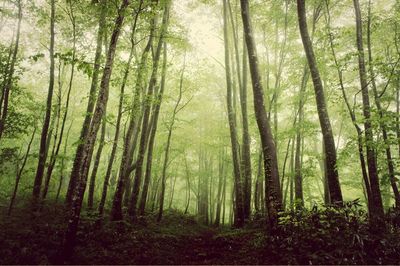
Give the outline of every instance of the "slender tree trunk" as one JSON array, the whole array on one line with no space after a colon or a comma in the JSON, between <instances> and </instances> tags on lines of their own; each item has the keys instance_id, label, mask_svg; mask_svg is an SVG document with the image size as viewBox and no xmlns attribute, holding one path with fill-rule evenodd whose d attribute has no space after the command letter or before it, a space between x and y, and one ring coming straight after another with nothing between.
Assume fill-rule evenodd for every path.
<instances>
[{"instance_id":1,"label":"slender tree trunk","mask_svg":"<svg viewBox=\"0 0 400 266\"><path fill-rule=\"evenodd\" d=\"M187 162L187 157L185 157L185 168L186 172L187 190L187 196L186 205L185 209L184 214L187 214L189 209L191 197L191 188L190 177L190 173L189 168Z\"/></svg>"},{"instance_id":2,"label":"slender tree trunk","mask_svg":"<svg viewBox=\"0 0 400 266\"><path fill-rule=\"evenodd\" d=\"M256 183L257 185L255 189L257 193L255 195L255 201L254 205L255 207L256 213L263 215L263 207L265 203L262 198L263 190L263 153L261 149L260 149L258 158L257 175Z\"/></svg>"},{"instance_id":3,"label":"slender tree trunk","mask_svg":"<svg viewBox=\"0 0 400 266\"><path fill-rule=\"evenodd\" d=\"M13 85L13 78L15 70L15 64L16 64L19 47L20 35L21 29L22 15L23 17L22 10L22 5L21 0L17 0L16 3L18 10L18 18L17 27L16 38L12 55L11 61L7 72L5 73L6 81L2 96L2 101L0 101L0 108L2 108L2 111L0 111L0 140L5 130L7 116L8 114L8 110L10 91Z\"/></svg>"},{"instance_id":4,"label":"slender tree trunk","mask_svg":"<svg viewBox=\"0 0 400 266\"><path fill-rule=\"evenodd\" d=\"M326 11L327 17L326 22L328 27L330 47L331 51L335 64L339 79L340 87L346 106L353 124L357 132L357 139L359 159L363 178L366 190L368 202L368 207L374 204L370 202L371 198L371 191L369 179L366 166L364 152L362 135L362 131L357 123L355 114L349 102L346 92L344 84L343 76L343 72L341 68L337 59L336 52L334 48L333 39L333 35L331 31L330 23L331 19L329 7L328 2L327 2L327 13ZM324 186L325 189L325 183Z\"/></svg>"},{"instance_id":5,"label":"slender tree trunk","mask_svg":"<svg viewBox=\"0 0 400 266\"><path fill-rule=\"evenodd\" d=\"M76 151L72 169L66 197L66 201L69 205L72 200L73 193L77 183L77 179L83 156L83 147L84 141L88 134L91 121L96 100L96 94L97 90L100 71L102 48L104 36L105 36L106 28L107 0L100 0L101 10L99 18L99 23L97 37L96 49L94 61L93 74L89 94L89 98L86 110L86 112L79 139L79 143Z\"/></svg>"},{"instance_id":6,"label":"slender tree trunk","mask_svg":"<svg viewBox=\"0 0 400 266\"><path fill-rule=\"evenodd\" d=\"M161 182L160 203L157 220L159 222L162 220L165 196L166 183L167 173L166 173L169 162L169 155L171 143L172 135L173 128L175 123L177 113L185 106L183 104L183 106L179 108L180 103L182 99L183 89L183 81L186 63L185 62L180 77L179 94L172 114L170 126L169 124L168 127L168 134L166 146L164 156L163 167L162 169Z\"/></svg>"},{"instance_id":7,"label":"slender tree trunk","mask_svg":"<svg viewBox=\"0 0 400 266\"><path fill-rule=\"evenodd\" d=\"M400 195L398 187L396 183L395 171L395 166L393 162L390 141L388 135L387 127L384 121L385 119L384 111L381 104L381 100L377 89L375 78L374 61L373 63L371 40L371 0L369 0L368 11L367 37L368 56L369 66L369 71L372 88L375 102L379 116L379 125L382 133L382 137L385 145L386 159L388 173L391 186L394 194L395 202L395 206L400 209Z\"/></svg>"},{"instance_id":8,"label":"slender tree trunk","mask_svg":"<svg viewBox=\"0 0 400 266\"><path fill-rule=\"evenodd\" d=\"M327 108L324 91L316 61L310 37L308 31L306 16L305 0L297 0L297 5L298 17L300 32L309 67L314 86L318 114L325 147L325 152L327 172L327 176L331 201L335 204L341 205L343 201L342 193L341 191L337 167L336 152L336 148Z\"/></svg>"},{"instance_id":9,"label":"slender tree trunk","mask_svg":"<svg viewBox=\"0 0 400 266\"><path fill-rule=\"evenodd\" d=\"M132 105L132 110L127 131L124 140L124 146L120 166L120 172L118 178L116 190L114 195L112 208L111 211L111 220L120 220L123 218L122 211L123 196L125 191L130 188L130 173L134 170L132 162L133 158L133 154L136 146L136 137L139 132L138 126L140 118L140 96L142 89L144 79L144 71L147 64L147 59L152 46L154 31L154 22L152 21L151 29L148 41L143 51L137 71L137 76L134 99ZM125 193L126 199L130 199L128 193ZM142 6L142 0L139 5Z\"/></svg>"},{"instance_id":10,"label":"slender tree trunk","mask_svg":"<svg viewBox=\"0 0 400 266\"><path fill-rule=\"evenodd\" d=\"M164 37L166 33L168 25L170 1L167 1L165 4L159 39L154 58L153 63L153 67L147 94L144 105L145 103L142 125L142 129L140 141L138 154L136 164L135 175L132 190L128 212L132 219L135 219L137 214L137 203L138 201L143 169L144 157L146 152L149 139L148 135L149 133L149 120L152 103L154 96L154 90L157 83L157 80L159 61L163 44Z\"/></svg>"},{"instance_id":11,"label":"slender tree trunk","mask_svg":"<svg viewBox=\"0 0 400 266\"><path fill-rule=\"evenodd\" d=\"M105 112L108 100L110 79L112 71L116 49L122 26L125 18L125 14L130 2L129 0L123 0L119 8L117 17L115 21L113 32L111 38L106 60L105 68L104 69L96 106L87 136L83 145L83 153L81 166L79 172L77 187L75 190L71 207L70 216L68 220L68 225L65 236L65 241L63 247L61 259L69 258L72 253L75 243L82 204L87 181L87 172L88 164L92 155L97 133L100 127L101 121Z\"/></svg>"},{"instance_id":12,"label":"slender tree trunk","mask_svg":"<svg viewBox=\"0 0 400 266\"><path fill-rule=\"evenodd\" d=\"M139 205L139 214L142 215L145 213L146 202L150 180L151 180L153 150L154 148L155 139L157 130L159 114L163 97L163 95L165 88L166 75L167 63L167 46L164 40L163 55L163 61L161 83L160 90L156 97L156 100L152 118L151 121L152 127L151 125L151 130L148 150L147 153L147 159L145 177L141 197Z\"/></svg>"},{"instance_id":13,"label":"slender tree trunk","mask_svg":"<svg viewBox=\"0 0 400 266\"><path fill-rule=\"evenodd\" d=\"M131 47L129 56L127 64L125 70L120 90L119 104L115 130L113 144L106 172L103 183L103 186L101 198L98 209L100 216L103 215L110 179L113 165L115 158L117 150L120 132L121 123L123 111L123 107L125 90L126 85L129 74L134 53L135 42L134 41L134 35L136 30L137 22L140 11L138 11L133 22L131 30ZM139 10L141 9L143 0L141 1L139 6Z\"/></svg>"},{"instance_id":14,"label":"slender tree trunk","mask_svg":"<svg viewBox=\"0 0 400 266\"><path fill-rule=\"evenodd\" d=\"M239 51L238 44L239 43L238 36L238 32L237 28L235 24L231 5L229 0L228 0L227 4L228 6L232 31L233 40L235 56L236 68L238 82L242 119L242 141L241 164L241 169L243 180L243 206L244 218L245 220L249 219L251 211L251 170L250 147L250 139L248 122L247 105L247 74L248 70L247 67L246 44L243 39L243 57L242 74L241 72ZM236 96L234 96L235 101Z\"/></svg>"},{"instance_id":15,"label":"slender tree trunk","mask_svg":"<svg viewBox=\"0 0 400 266\"><path fill-rule=\"evenodd\" d=\"M66 138L65 140L63 154L61 160L60 174L60 178L57 190L56 197L56 202L58 202L58 201L62 187L64 180L65 161L66 159L67 153L68 141L70 133L70 131L74 121L72 120L70 125L67 131Z\"/></svg>"},{"instance_id":16,"label":"slender tree trunk","mask_svg":"<svg viewBox=\"0 0 400 266\"><path fill-rule=\"evenodd\" d=\"M299 98L298 117L297 121L298 121L296 128L296 134L295 165L295 194L296 204L298 204L298 207L304 207L303 185L302 166L300 159L301 155L301 144L303 136L302 131L302 127L304 112L303 113L304 100L304 96L307 86L309 74L307 66L305 66L303 72L300 91L299 92Z\"/></svg>"},{"instance_id":17,"label":"slender tree trunk","mask_svg":"<svg viewBox=\"0 0 400 266\"><path fill-rule=\"evenodd\" d=\"M39 152L39 157L37 169L34 181L33 192L33 201L35 205L38 201L40 194L45 165L47 157L46 146L48 135L48 133L51 116L52 101L54 89L55 60L54 57L55 35L55 20L56 12L55 8L56 4L56 0L51 0L50 30L50 46L49 50L50 58L50 76L46 107L46 112L43 124L41 135L40 145Z\"/></svg>"},{"instance_id":18,"label":"slender tree trunk","mask_svg":"<svg viewBox=\"0 0 400 266\"><path fill-rule=\"evenodd\" d=\"M380 188L375 155L373 144L374 143L371 122L370 107L368 87L367 76L365 65L363 42L362 25L361 12L358 0L353 0L356 17L356 29L357 33L356 35L358 55L359 71L361 88L363 105L364 125L368 169L371 192L371 202L373 205L370 209L370 216L372 224L379 224L384 215L384 211L383 206Z\"/></svg>"},{"instance_id":19,"label":"slender tree trunk","mask_svg":"<svg viewBox=\"0 0 400 266\"><path fill-rule=\"evenodd\" d=\"M71 94L73 83L75 70L76 50L76 27L72 1L70 1L70 16L71 22L73 29L73 44L72 55L71 72L70 77L65 106L65 109L62 122L57 145L55 152L51 156L49 164L46 175L45 186L43 191L42 198L45 199L48 191L49 185L51 178L59 152L62 142L67 118L69 109L70 96Z\"/></svg>"},{"instance_id":20,"label":"slender tree trunk","mask_svg":"<svg viewBox=\"0 0 400 266\"><path fill-rule=\"evenodd\" d=\"M244 218L249 220L251 212L251 200L252 176L251 163L250 140L249 127L248 123L247 98L247 66L246 45L244 40L243 45L243 75L242 73L243 81L241 96L242 124L243 126L242 137L243 141L242 148L242 163L243 167L244 187L244 193L245 191L244 200Z\"/></svg>"},{"instance_id":21,"label":"slender tree trunk","mask_svg":"<svg viewBox=\"0 0 400 266\"><path fill-rule=\"evenodd\" d=\"M35 127L29 142L23 161L21 166L17 171L16 179L14 189L11 198L8 210L8 214L10 217L13 208L17 193L21 177L27 161L31 147L36 131L36 127Z\"/></svg>"},{"instance_id":22,"label":"slender tree trunk","mask_svg":"<svg viewBox=\"0 0 400 266\"><path fill-rule=\"evenodd\" d=\"M98 170L98 168L100 164L101 157L104 146L105 137L106 129L106 120L104 117L103 119L100 136L98 147L95 158L91 174L89 181L88 205L88 209L91 210L93 209L94 199L94 195L96 182L96 178Z\"/></svg>"},{"instance_id":23,"label":"slender tree trunk","mask_svg":"<svg viewBox=\"0 0 400 266\"><path fill-rule=\"evenodd\" d=\"M225 171L225 164L224 159L225 161L225 155L223 151L223 149L220 153L219 159L218 172L218 180L217 197L217 201L216 199L217 204L215 214L215 220L214 225L219 227L221 218L222 196L222 189L224 181Z\"/></svg>"},{"instance_id":24,"label":"slender tree trunk","mask_svg":"<svg viewBox=\"0 0 400 266\"><path fill-rule=\"evenodd\" d=\"M244 224L244 194L239 159L240 158L239 151L235 118L233 105L232 92L232 81L230 69L230 65L229 50L230 49L228 33L228 29L227 0L223 0L224 26L224 33L225 55L225 69L226 73L227 93L227 101L228 117L232 150L233 169L235 188L236 201L235 202L235 212L236 212L234 225L241 228Z\"/></svg>"},{"instance_id":25,"label":"slender tree trunk","mask_svg":"<svg viewBox=\"0 0 400 266\"><path fill-rule=\"evenodd\" d=\"M265 177L266 182L265 187L265 197L268 208L269 225L273 228L277 225L279 212L282 208L282 197L280 189L280 184L276 149L266 111L264 101L264 90L262 86L256 49L250 17L248 0L241 0L241 11L248 53L250 71L252 80L255 112L256 119L260 134L263 152Z\"/></svg>"}]
</instances>

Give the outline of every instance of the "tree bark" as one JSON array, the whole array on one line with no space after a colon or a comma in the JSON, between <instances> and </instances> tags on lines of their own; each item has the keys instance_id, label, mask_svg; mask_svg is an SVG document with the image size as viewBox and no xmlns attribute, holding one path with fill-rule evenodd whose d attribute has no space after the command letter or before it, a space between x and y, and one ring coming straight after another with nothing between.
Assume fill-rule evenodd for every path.
<instances>
[{"instance_id":1,"label":"tree bark","mask_svg":"<svg viewBox=\"0 0 400 266\"><path fill-rule=\"evenodd\" d=\"M100 137L98 147L95 158L91 174L89 181L88 205L88 209L91 210L93 209L94 201L94 195L96 182L96 178L98 170L98 168L100 164L101 157L104 146L105 137L106 129L106 123L105 114L104 116L101 129Z\"/></svg>"},{"instance_id":2,"label":"tree bark","mask_svg":"<svg viewBox=\"0 0 400 266\"><path fill-rule=\"evenodd\" d=\"M55 29L56 4L56 0L51 0L50 30L50 46L49 50L50 58L50 76L46 107L46 112L43 124L41 135L40 145L39 152L39 157L37 169L34 181L33 192L33 203L36 204L39 200L43 177L45 165L47 157L46 146L48 135L49 126L51 117L52 101L54 89L55 60L54 56L55 36Z\"/></svg>"},{"instance_id":3,"label":"tree bark","mask_svg":"<svg viewBox=\"0 0 400 266\"><path fill-rule=\"evenodd\" d=\"M94 61L93 74L89 94L89 98L87 106L84 120L80 134L78 147L77 147L74 160L67 192L66 199L67 204L71 203L74 190L76 186L79 169L80 168L83 156L83 146L85 138L87 137L95 105L96 99L96 95L100 71L102 48L103 42L105 42L104 37L106 29L106 25L107 3L105 0L100 1L101 8L101 12L100 12L98 29L96 45L96 49Z\"/></svg>"},{"instance_id":4,"label":"tree bark","mask_svg":"<svg viewBox=\"0 0 400 266\"><path fill-rule=\"evenodd\" d=\"M172 135L173 128L175 123L177 113L183 108L179 108L180 103L182 99L183 89L183 81L186 63L185 62L180 77L179 94L172 115L171 119L171 123L168 126L168 134L166 146L164 156L163 167L162 169L161 182L160 203L157 220L159 222L162 220L165 196L166 183L167 173L166 173L169 162L169 155L171 143Z\"/></svg>"},{"instance_id":5,"label":"tree bark","mask_svg":"<svg viewBox=\"0 0 400 266\"><path fill-rule=\"evenodd\" d=\"M109 85L118 41L125 16L126 10L130 4L130 0L123 0L118 10L118 14L114 24L114 27L107 55L106 62L101 81L99 93L96 106L87 136L84 142L82 161L79 173L77 187L74 192L70 213L70 217L68 221L68 225L65 236L65 239L62 252L60 258L64 260L72 254L75 242L83 199L87 181L87 172L88 164L92 155L97 134L106 109L109 93Z\"/></svg>"},{"instance_id":6,"label":"tree bark","mask_svg":"<svg viewBox=\"0 0 400 266\"><path fill-rule=\"evenodd\" d=\"M325 147L325 151L328 186L332 203L340 205L342 204L343 200L339 179L337 167L336 150L334 139L327 108L324 91L319 72L307 26L306 15L305 0L297 0L297 5L298 17L300 32L309 67L314 87L318 114Z\"/></svg>"},{"instance_id":7,"label":"tree bark","mask_svg":"<svg viewBox=\"0 0 400 266\"><path fill-rule=\"evenodd\" d=\"M370 215L370 220L373 224L377 224L384 217L384 212L380 188L375 155L373 144L374 144L371 120L369 96L368 88L367 75L365 65L363 42L362 23L361 12L359 2L358 0L353 0L356 18L356 38L358 54L359 73L363 104L364 126L367 157L367 161L371 191L371 203L373 203Z\"/></svg>"},{"instance_id":8,"label":"tree bark","mask_svg":"<svg viewBox=\"0 0 400 266\"><path fill-rule=\"evenodd\" d=\"M249 5L248 0L241 0L241 11L244 28L246 44L247 46L250 72L252 81L255 113L256 119L260 134L263 152L265 177L266 182L265 189L265 194L266 204L268 207L268 217L270 226L273 228L277 225L279 212L282 208L282 197L280 189L280 184L277 158L276 149L266 111L264 101L264 91L261 80L254 36L250 18Z\"/></svg>"},{"instance_id":9,"label":"tree bark","mask_svg":"<svg viewBox=\"0 0 400 266\"><path fill-rule=\"evenodd\" d=\"M238 143L236 125L233 105L232 92L232 81L230 69L230 62L229 51L230 47L229 43L228 30L227 0L223 0L224 26L224 34L225 56L226 86L227 84L227 104L228 118L232 151L233 170L235 187L235 193L236 197L235 206L235 217L234 225L237 227L242 227L244 224L245 215L244 214L244 193L239 160L240 157Z\"/></svg>"},{"instance_id":10,"label":"tree bark","mask_svg":"<svg viewBox=\"0 0 400 266\"><path fill-rule=\"evenodd\" d=\"M365 160L363 144L362 131L360 127L357 123L356 118L354 111L351 106L348 99L344 84L343 76L343 72L339 64L334 47L333 40L333 34L331 31L330 23L331 19L329 6L327 1L327 17L326 21L328 29L330 48L335 65L338 75L341 92L352 122L356 130L357 134L358 153L363 179L365 186L367 196L368 204L369 209L372 203L373 205L373 201L371 204L371 191L368 173L366 164ZM322 168L325 169L325 167Z\"/></svg>"},{"instance_id":11,"label":"tree bark","mask_svg":"<svg viewBox=\"0 0 400 266\"><path fill-rule=\"evenodd\" d=\"M18 54L20 37L22 17L23 16L22 11L22 5L21 0L17 0L16 3L18 10L18 17L16 37L15 43L10 64L8 73L5 74L6 80L5 86L3 89L2 95L0 103L0 140L5 129L8 112L9 96L11 88L12 88L13 78L15 70L15 65L17 61L17 56Z\"/></svg>"},{"instance_id":12,"label":"tree bark","mask_svg":"<svg viewBox=\"0 0 400 266\"><path fill-rule=\"evenodd\" d=\"M132 110L129 121L128 129L125 134L124 141L124 147L121 159L119 176L118 177L117 186L114 195L111 213L111 220L115 221L123 218L122 210L123 196L127 188L130 190L129 179L130 174L133 170L129 171L132 165L133 155L136 145L136 137L139 131L138 124L138 120L140 120L140 96L142 89L144 79L144 70L146 66L149 53L152 46L154 31L154 24L152 20L150 33L148 41L142 53L139 65L137 71L137 77L135 87L135 92L134 99L132 103ZM125 193L125 197L129 199L127 194ZM143 1L141 1L139 6L141 6Z\"/></svg>"},{"instance_id":13,"label":"tree bark","mask_svg":"<svg viewBox=\"0 0 400 266\"><path fill-rule=\"evenodd\" d=\"M151 125L151 130L148 150L147 153L147 161L146 166L145 177L141 197L139 205L139 214L142 215L145 213L146 202L152 171L152 164L153 152L158 123L158 120L164 92L165 88L166 75L167 63L167 45L164 40L163 55L163 62L162 69L160 90L156 97L156 101L151 121L152 127Z\"/></svg>"},{"instance_id":14,"label":"tree bark","mask_svg":"<svg viewBox=\"0 0 400 266\"><path fill-rule=\"evenodd\" d=\"M144 157L146 152L149 139L148 135L149 133L149 120L152 103L154 100L154 90L157 83L157 77L158 73L159 61L163 44L164 37L166 33L168 25L169 15L169 9L171 1L167 1L165 4L163 17L160 31L160 35L158 43L153 61L153 67L151 76L146 97L144 100L144 111L141 131L141 135L136 163L135 175L131 194L130 203L128 211L130 216L135 219L137 215L137 203L138 201L143 169Z\"/></svg>"},{"instance_id":15,"label":"tree bark","mask_svg":"<svg viewBox=\"0 0 400 266\"><path fill-rule=\"evenodd\" d=\"M132 25L130 41L131 41L131 47L129 56L127 64L125 70L120 90L119 104L115 130L113 144L110 156L107 167L106 173L104 178L101 198L98 209L100 216L103 216L104 208L108 191L108 188L111 175L112 169L116 154L119 140L120 130L123 111L123 106L125 90L126 85L129 74L134 53L135 42L134 41L134 35L135 35L138 18L143 1L141 1L139 5L139 10L136 14Z\"/></svg>"},{"instance_id":16,"label":"tree bark","mask_svg":"<svg viewBox=\"0 0 400 266\"><path fill-rule=\"evenodd\" d=\"M379 116L379 125L382 133L382 137L385 145L386 160L388 173L390 182L393 192L395 200L395 206L400 209L400 195L398 187L396 183L395 171L395 166L393 162L391 147L390 141L388 135L387 127L384 121L385 117L383 108L382 108L380 96L379 96L376 83L375 76L374 64L372 55L371 34L371 0L369 0L368 11L367 36L368 59L369 63L369 71L372 88L375 102Z\"/></svg>"},{"instance_id":17,"label":"tree bark","mask_svg":"<svg viewBox=\"0 0 400 266\"><path fill-rule=\"evenodd\" d=\"M67 118L69 109L70 96L71 94L73 83L75 70L76 52L76 29L75 18L72 3L72 1L69 2L70 8L70 16L71 22L73 29L73 42L72 57L71 70L68 89L66 98L65 109L62 122L57 145L55 152L51 156L49 164L46 175L45 186L43 191L42 198L45 199L48 191L49 185L51 178L59 152L62 142Z\"/></svg>"},{"instance_id":18,"label":"tree bark","mask_svg":"<svg viewBox=\"0 0 400 266\"><path fill-rule=\"evenodd\" d=\"M27 161L31 147L36 131L36 127L35 127L29 142L27 148L21 167L17 170L17 172L15 184L12 196L11 197L9 206L7 214L10 216L12 211L17 194L18 189L21 177Z\"/></svg>"}]
</instances>

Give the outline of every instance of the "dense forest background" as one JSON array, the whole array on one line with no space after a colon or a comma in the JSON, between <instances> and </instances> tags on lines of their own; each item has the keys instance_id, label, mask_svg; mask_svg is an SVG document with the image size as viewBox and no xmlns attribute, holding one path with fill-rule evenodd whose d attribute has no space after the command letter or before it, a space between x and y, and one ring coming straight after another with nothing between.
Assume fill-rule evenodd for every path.
<instances>
[{"instance_id":1,"label":"dense forest background","mask_svg":"<svg viewBox=\"0 0 400 266\"><path fill-rule=\"evenodd\" d=\"M400 198L399 186L400 152L400 2L396 0L253 0L134 0L0 0L0 181L1 241L3 263L204 263L209 264L288 263L379 264L400 262L398 233ZM123 244L108 255L109 245ZM174 250L183 256L170 257ZM23 243L31 238L35 245Z\"/></svg>"}]
</instances>

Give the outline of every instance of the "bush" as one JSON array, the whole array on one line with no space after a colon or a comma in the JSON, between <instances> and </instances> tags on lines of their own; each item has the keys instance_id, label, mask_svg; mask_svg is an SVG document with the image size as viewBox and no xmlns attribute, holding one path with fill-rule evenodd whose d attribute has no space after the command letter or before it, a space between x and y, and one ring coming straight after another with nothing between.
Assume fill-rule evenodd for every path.
<instances>
[{"instance_id":1,"label":"bush","mask_svg":"<svg viewBox=\"0 0 400 266\"><path fill-rule=\"evenodd\" d=\"M340 208L332 206L326 206L320 209L316 206L309 210L299 208L295 211L282 213L280 219L278 232L272 236L270 246L277 257L281 259L283 264L398 264L400 260L398 239L399 233L391 227L388 231L383 228L379 234L370 232L368 224L368 218L365 212L360 206L358 200L345 203L345 206Z\"/></svg>"}]
</instances>

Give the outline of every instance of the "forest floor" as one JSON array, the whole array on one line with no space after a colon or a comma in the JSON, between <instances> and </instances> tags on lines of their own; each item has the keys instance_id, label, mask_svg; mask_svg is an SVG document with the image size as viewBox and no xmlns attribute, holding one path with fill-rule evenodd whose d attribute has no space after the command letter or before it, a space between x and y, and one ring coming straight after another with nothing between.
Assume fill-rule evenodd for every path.
<instances>
[{"instance_id":1,"label":"forest floor","mask_svg":"<svg viewBox=\"0 0 400 266\"><path fill-rule=\"evenodd\" d=\"M204 226L196 222L195 218L175 211L167 211L161 223L155 222L155 216L150 214L133 223L126 221L117 222L99 221L97 217L89 212L84 211L77 237L77 243L74 254L66 263L75 264L193 264L322 264L400 264L400 234L390 234L378 237L364 233L361 229L354 234L342 230L331 232L317 228L309 228L309 221L305 221L306 230L295 232L301 227L290 228L280 236L272 239L258 221L242 229L234 229L227 227ZM19 208L14 211L12 216L0 215L0 264L50 264L54 263L63 238L66 218L62 215L63 211L62 205L52 205L44 208L40 213L33 214L26 208Z\"/></svg>"},{"instance_id":2,"label":"forest floor","mask_svg":"<svg viewBox=\"0 0 400 266\"><path fill-rule=\"evenodd\" d=\"M273 263L266 259L262 243L264 233L256 229L233 229L226 227L217 228L200 225L193 217L184 215L174 211L167 212L160 223L155 222L155 216L151 215L141 218L134 224L126 221L116 222L103 221L101 225L98 219L88 212L85 213L81 222L77 238L77 244L73 257L66 263L71 264L210 264L260 264ZM59 249L62 241L65 223L65 218L60 213L61 206L54 206L51 208L47 208L35 216L27 210L16 209L11 216L0 215L0 264L52 264Z\"/></svg>"}]
</instances>

